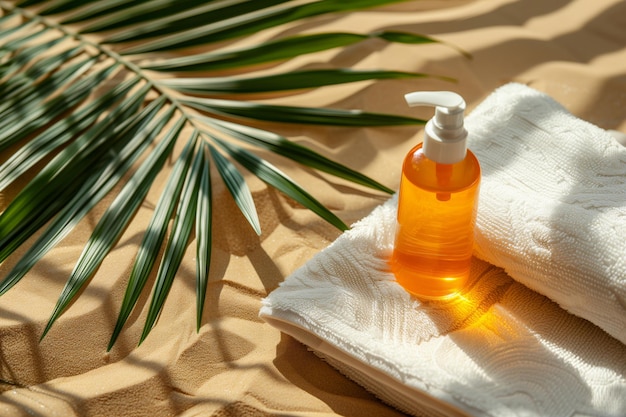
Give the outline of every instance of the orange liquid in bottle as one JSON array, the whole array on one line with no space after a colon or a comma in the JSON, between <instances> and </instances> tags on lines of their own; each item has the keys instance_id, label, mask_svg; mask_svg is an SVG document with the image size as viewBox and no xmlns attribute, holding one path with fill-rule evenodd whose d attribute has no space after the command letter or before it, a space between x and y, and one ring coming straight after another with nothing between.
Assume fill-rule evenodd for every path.
<instances>
[{"instance_id":1,"label":"orange liquid in bottle","mask_svg":"<svg viewBox=\"0 0 626 417\"><path fill-rule=\"evenodd\" d=\"M462 290L468 280L471 261L478 192L480 180L480 167L476 158L468 149L466 159L456 164L439 164L425 157L420 144L411 150L404 161L399 194L396 237L394 249L390 264L398 282L410 293L420 298L441 299L453 296Z\"/></svg>"}]
</instances>

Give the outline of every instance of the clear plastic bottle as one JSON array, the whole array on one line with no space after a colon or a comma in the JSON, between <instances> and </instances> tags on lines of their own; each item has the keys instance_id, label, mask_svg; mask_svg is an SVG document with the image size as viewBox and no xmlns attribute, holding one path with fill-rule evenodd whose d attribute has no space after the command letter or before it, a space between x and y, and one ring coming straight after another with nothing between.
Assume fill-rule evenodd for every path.
<instances>
[{"instance_id":1,"label":"clear plastic bottle","mask_svg":"<svg viewBox=\"0 0 626 417\"><path fill-rule=\"evenodd\" d=\"M409 152L404 160L399 194L395 245L390 265L398 283L410 293L420 298L441 299L453 296L462 290L468 280L472 254L473 237L480 180L480 168L477 158L466 147L467 133L463 126L464 100L458 94L449 92L420 92L407 95L407 102L411 105L436 105L436 116L426 125L424 141Z\"/></svg>"}]
</instances>

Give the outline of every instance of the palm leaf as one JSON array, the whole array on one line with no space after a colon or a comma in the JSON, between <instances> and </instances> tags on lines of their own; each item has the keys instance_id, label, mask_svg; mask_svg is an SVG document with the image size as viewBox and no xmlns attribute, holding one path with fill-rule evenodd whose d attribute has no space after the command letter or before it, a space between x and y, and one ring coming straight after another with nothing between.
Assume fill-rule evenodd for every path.
<instances>
[{"instance_id":1,"label":"palm leaf","mask_svg":"<svg viewBox=\"0 0 626 417\"><path fill-rule=\"evenodd\" d=\"M0 263L42 228L42 232L0 282L0 296L17 284L38 261L73 230L83 217L111 193L116 193L96 225L64 287L42 335L46 334L91 278L130 223L169 158L176 160L137 255L110 344L112 348L144 288L151 270L158 270L141 342L157 322L195 225L197 329L201 326L209 273L212 232L210 167L214 167L242 213L257 233L262 231L252 196L238 167L244 168L342 230L348 226L314 197L275 167L238 143L267 150L312 168L388 194L391 189L337 162L274 133L242 124L250 120L347 126L380 126L422 124L424 120L355 110L271 105L263 102L265 93L316 88L351 82L402 79L429 76L386 69L333 68L285 72L267 71L262 77L250 69L255 65L285 60L304 54L348 46L374 37L384 41L416 44L436 42L429 37L402 32L303 34L269 40L246 48L224 48L221 42L307 18L393 3L400 0L316 0L304 3L294 0L239 0L174 2L167 0L28 0L0 2L0 150L7 154L0 166L0 190L16 186L28 175L31 179L14 196L0 215ZM247 75L208 76L206 71L251 70ZM218 97L241 94L256 94L257 102ZM187 147L177 156L177 143L189 140ZM193 77L175 78L179 72ZM162 259L157 259L163 245L165 249Z\"/></svg>"}]
</instances>

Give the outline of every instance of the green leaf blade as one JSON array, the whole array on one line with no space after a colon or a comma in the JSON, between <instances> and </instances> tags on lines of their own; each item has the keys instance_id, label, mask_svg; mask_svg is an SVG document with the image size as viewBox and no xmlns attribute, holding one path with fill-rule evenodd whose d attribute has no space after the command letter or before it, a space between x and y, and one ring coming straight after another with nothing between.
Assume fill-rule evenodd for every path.
<instances>
[{"instance_id":1,"label":"green leaf blade","mask_svg":"<svg viewBox=\"0 0 626 417\"><path fill-rule=\"evenodd\" d=\"M333 85L373 80L418 78L427 76L426 74L410 73L397 71L375 70L329 69L322 69L318 70L304 70L272 75L246 78L238 77L186 78L167 79L159 81L159 85L184 93L204 95L221 94L261 93L294 90L300 90Z\"/></svg>"},{"instance_id":2,"label":"green leaf blade","mask_svg":"<svg viewBox=\"0 0 626 417\"><path fill-rule=\"evenodd\" d=\"M261 17L274 14L271 7L292 0L256 0L252 2L240 0L225 2L211 2L189 10L159 18L114 34L105 39L105 43L118 43L144 41L137 46L127 49L122 53L133 54L168 50L209 43L232 38L238 36L242 33L251 33L251 25L261 31L261 27L273 27L278 22L268 22ZM114 20L110 23L114 25L119 23ZM259 20L264 20L264 24L259 24ZM94 30L93 27L86 30Z\"/></svg>"},{"instance_id":3,"label":"green leaf blade","mask_svg":"<svg viewBox=\"0 0 626 417\"><path fill-rule=\"evenodd\" d=\"M173 231L166 248L159 269L147 317L139 344L143 342L153 327L162 309L185 252L195 219L198 190L201 180L203 160L202 147L199 152L196 152L192 162L190 157L186 162L187 167L191 162L191 167L188 171L186 176L176 212L176 217L172 227Z\"/></svg>"},{"instance_id":4,"label":"green leaf blade","mask_svg":"<svg viewBox=\"0 0 626 417\"><path fill-rule=\"evenodd\" d=\"M225 133L237 139L253 145L266 149L304 165L366 187L392 194L394 191L389 188L366 176L341 164L331 160L316 152L310 149L290 141L284 137L274 133L255 128L218 120L208 120L208 123Z\"/></svg>"},{"instance_id":5,"label":"green leaf blade","mask_svg":"<svg viewBox=\"0 0 626 417\"><path fill-rule=\"evenodd\" d=\"M84 105L75 112L64 118L38 135L15 152L0 166L0 190L4 189L34 165L78 135L82 131L92 125L101 114L124 95L137 83L139 79L135 78L120 84L101 97Z\"/></svg>"},{"instance_id":6,"label":"green leaf blade","mask_svg":"<svg viewBox=\"0 0 626 417\"><path fill-rule=\"evenodd\" d=\"M6 259L14 250L52 217L77 191L80 184L76 179L84 177L102 156L102 149L108 145L112 134L122 134L127 127L132 124L135 118L128 118L143 96L137 94L132 100L128 100L121 106L114 110L109 118L104 119L93 129L72 143L52 159L18 194L0 215L0 260ZM150 108L154 111L154 106L148 106L146 113Z\"/></svg>"},{"instance_id":7,"label":"green leaf blade","mask_svg":"<svg viewBox=\"0 0 626 417\"><path fill-rule=\"evenodd\" d=\"M188 162L197 138L195 133L183 150L158 201L152 218L147 228L131 272L116 324L108 345L107 351L111 349L115 343L121 331L137 302L155 262L167 230L169 222L183 185L183 180L188 168ZM169 132L165 141L178 136L183 126L183 120L181 119Z\"/></svg>"},{"instance_id":8,"label":"green leaf blade","mask_svg":"<svg viewBox=\"0 0 626 417\"><path fill-rule=\"evenodd\" d=\"M82 48L76 47L35 62L24 71L21 67L17 73L11 74L4 82L0 83L0 95L1 93L6 101L26 92L25 90L36 88L36 80L45 74L49 74L55 71L63 65L68 60L78 55Z\"/></svg>"},{"instance_id":9,"label":"green leaf blade","mask_svg":"<svg viewBox=\"0 0 626 417\"><path fill-rule=\"evenodd\" d=\"M325 220L342 231L350 229L346 224L323 205L283 173L268 162L245 150L216 138L216 142L234 159L264 182L279 190L308 209L312 211Z\"/></svg>"},{"instance_id":10,"label":"green leaf blade","mask_svg":"<svg viewBox=\"0 0 626 417\"><path fill-rule=\"evenodd\" d=\"M264 43L253 47L231 51L188 56L188 57L170 59L163 62L149 63L143 66L144 69L181 72L186 71L194 71L221 70L271 62L287 59L306 54L349 45L367 39L368 35L363 35L348 33L323 33L310 35L301 35Z\"/></svg>"},{"instance_id":11,"label":"green leaf blade","mask_svg":"<svg viewBox=\"0 0 626 417\"><path fill-rule=\"evenodd\" d=\"M68 234L73 228L113 187L146 147L148 141L144 141L143 145L130 143L119 149L115 149L121 157L114 158L109 166L101 175L88 177L86 181L66 204L44 232L22 257L15 266L0 283L0 295L4 294L22 278L42 257Z\"/></svg>"},{"instance_id":12,"label":"green leaf blade","mask_svg":"<svg viewBox=\"0 0 626 417\"><path fill-rule=\"evenodd\" d=\"M45 337L53 324L60 316L103 260L110 249L119 237L143 200L156 176L160 170L173 145L174 139L167 143L162 141L157 148L150 156L149 160L141 166L135 174L136 180L127 183L111 205L105 212L96 226L60 296L41 337ZM157 123L164 124L169 118L164 118ZM152 132L158 132L156 125Z\"/></svg>"},{"instance_id":13,"label":"green leaf blade","mask_svg":"<svg viewBox=\"0 0 626 417\"><path fill-rule=\"evenodd\" d=\"M371 34L373 35L390 42L410 44L415 45L420 44L441 43L451 47L459 52L466 58L470 59L472 58L471 54L455 45L438 40L425 35L414 34L409 32L389 31L382 31Z\"/></svg>"},{"instance_id":14,"label":"green leaf blade","mask_svg":"<svg viewBox=\"0 0 626 417\"><path fill-rule=\"evenodd\" d=\"M423 125L426 121L422 119L387 114L367 112L359 110L355 110L286 106L231 100L191 97L180 99L184 104L207 113L215 115L284 123L306 124L332 126L357 127L397 126L406 125Z\"/></svg>"},{"instance_id":15,"label":"green leaf blade","mask_svg":"<svg viewBox=\"0 0 626 417\"><path fill-rule=\"evenodd\" d=\"M349 2L339 2L332 0L322 0L306 4L277 8L262 9L255 12L246 13L202 26L197 26L191 29L163 36L157 40L146 42L126 49L121 52L128 55L179 49L231 39L251 34L297 20L337 12L344 12L369 7L373 7L397 2L405 0L353 0ZM115 37L109 37L105 42L115 43L135 41L142 39L144 34L131 31Z\"/></svg>"},{"instance_id":16,"label":"green leaf blade","mask_svg":"<svg viewBox=\"0 0 626 417\"><path fill-rule=\"evenodd\" d=\"M14 54L10 60L0 65L0 78L5 77L9 74L19 77L22 76L23 68L29 64L37 58L43 53L49 49L54 47L62 41L66 39L66 37L57 37L46 42L27 47ZM67 52L72 51L71 49L64 52L41 60L44 63L49 61L58 62L68 59ZM33 66L25 71L26 75L29 75L34 72ZM40 66L45 66L41 64L39 66L35 66L36 70ZM36 78L36 75L31 75L31 77ZM73 48L73 50L77 50L80 48Z\"/></svg>"},{"instance_id":17,"label":"green leaf blade","mask_svg":"<svg viewBox=\"0 0 626 417\"><path fill-rule=\"evenodd\" d=\"M70 78L64 80L55 87L63 89L59 94L49 99L44 96L45 92L38 89L24 97L12 98L6 102L7 106L0 113L3 119L0 123L1 132L0 137L0 150L5 149L12 144L17 142L42 127L55 120L56 117L74 107L84 99L91 92L93 88L105 79L114 70L115 65L109 67L73 82L75 78L79 77L93 62L86 62L85 66L74 72ZM43 97L37 96L40 90ZM21 106L14 105L21 102Z\"/></svg>"},{"instance_id":18,"label":"green leaf blade","mask_svg":"<svg viewBox=\"0 0 626 417\"><path fill-rule=\"evenodd\" d=\"M200 330L205 302L208 283L208 278L210 267L212 243L212 195L210 169L210 161L207 154L208 150L206 146L201 148L203 160L201 178L199 186L196 214L196 292L196 331Z\"/></svg>"},{"instance_id":19,"label":"green leaf blade","mask_svg":"<svg viewBox=\"0 0 626 417\"><path fill-rule=\"evenodd\" d=\"M101 4L105 2L101 2L98 0L61 0L52 2L52 4L38 13L44 16L67 12L80 8L88 4L90 5L89 10L90 15L94 16L94 9L100 10L103 7L111 7L112 4L119 4L121 0L109 0L105 6ZM126 3L133 0L122 0L121 3Z\"/></svg>"},{"instance_id":20,"label":"green leaf blade","mask_svg":"<svg viewBox=\"0 0 626 417\"><path fill-rule=\"evenodd\" d=\"M251 193L242 175L233 164L216 150L213 146L209 146L211 156L215 162L219 173L227 188L235 200L243 215L248 221L257 235L261 235L261 228L256 209Z\"/></svg>"},{"instance_id":21,"label":"green leaf blade","mask_svg":"<svg viewBox=\"0 0 626 417\"><path fill-rule=\"evenodd\" d=\"M82 30L83 33L90 33L122 28L131 26L126 30L108 37L107 42L116 43L132 41L134 42L150 38L162 37L187 30L194 27L205 26L209 24L223 21L252 12L277 5L292 0L257 0L253 2L242 0L221 1L187 0L183 2L161 1L157 0L127 8L120 12L108 14L106 18L100 19ZM84 18L84 16L73 17L69 22Z\"/></svg>"},{"instance_id":22,"label":"green leaf blade","mask_svg":"<svg viewBox=\"0 0 626 417\"><path fill-rule=\"evenodd\" d=\"M255 65L284 60L311 53L348 46L367 39L378 38L391 42L417 44L435 43L439 41L423 35L419 35L403 32L395 32L383 31L369 34L361 34L342 32L321 33L306 35L298 35L276 40L270 41L251 47L222 52L214 52L169 59L164 61L144 64L141 68L159 71L179 72L198 71L214 71Z\"/></svg>"}]
</instances>

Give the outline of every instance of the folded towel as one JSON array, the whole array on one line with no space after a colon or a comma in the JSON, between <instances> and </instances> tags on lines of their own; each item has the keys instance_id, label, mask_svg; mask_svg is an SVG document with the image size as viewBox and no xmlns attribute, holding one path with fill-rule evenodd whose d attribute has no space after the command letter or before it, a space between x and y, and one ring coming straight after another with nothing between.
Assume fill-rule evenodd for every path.
<instances>
[{"instance_id":1,"label":"folded towel","mask_svg":"<svg viewBox=\"0 0 626 417\"><path fill-rule=\"evenodd\" d=\"M272 325L304 343L338 369L396 408L414 415L537 416L568 416L577 415L626 416L626 350L624 328L624 228L626 151L605 132L571 116L547 96L515 83L496 90L467 119L471 147L484 167L476 234L476 255L489 262L474 259L468 289L459 297L445 301L421 301L410 296L396 283L386 264L393 246L397 200L393 197L286 279L281 286L263 300L260 316ZM584 318L569 314L555 303Z\"/></svg>"},{"instance_id":2,"label":"folded towel","mask_svg":"<svg viewBox=\"0 0 626 417\"><path fill-rule=\"evenodd\" d=\"M570 114L551 98L521 84L509 84L499 89L474 110L467 119L468 143L480 161L483 177L477 219L475 253L478 257L503 268L511 277L553 300L570 312L591 321L622 342L626 344L626 150L607 132Z\"/></svg>"}]
</instances>

